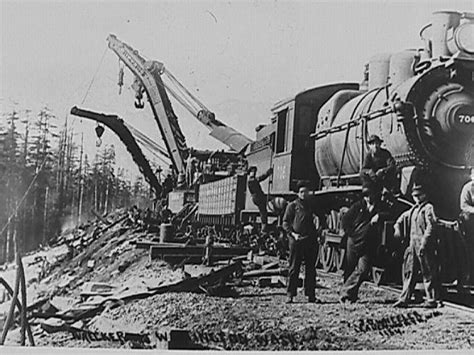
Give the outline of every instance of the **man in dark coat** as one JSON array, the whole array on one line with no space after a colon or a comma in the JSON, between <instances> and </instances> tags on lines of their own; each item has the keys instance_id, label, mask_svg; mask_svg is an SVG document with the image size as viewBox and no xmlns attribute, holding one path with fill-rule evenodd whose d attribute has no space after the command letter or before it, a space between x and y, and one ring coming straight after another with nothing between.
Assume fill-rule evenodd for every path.
<instances>
[{"instance_id":1,"label":"man in dark coat","mask_svg":"<svg viewBox=\"0 0 474 355\"><path fill-rule=\"evenodd\" d=\"M344 236L347 237L346 258L346 264L344 272L344 282L341 293L341 302L347 301L354 302L358 299L358 291L363 281L367 279L371 269L372 259L375 251L378 228L381 223L388 215L387 209L381 200L381 193L377 185L369 185L362 188L363 198L352 205L342 219L342 227L344 232Z\"/></svg>"},{"instance_id":2,"label":"man in dark coat","mask_svg":"<svg viewBox=\"0 0 474 355\"><path fill-rule=\"evenodd\" d=\"M374 183L394 193L398 193L397 168L395 160L388 150L381 148L382 140L376 135L370 135L367 141L369 150L364 159L361 177L363 185L374 184Z\"/></svg>"},{"instance_id":3,"label":"man in dark coat","mask_svg":"<svg viewBox=\"0 0 474 355\"><path fill-rule=\"evenodd\" d=\"M262 225L262 231L266 231L267 227L268 220L267 205L267 198L260 185L260 183L266 179L272 174L273 170L272 168L268 169L266 173L260 176L257 176L257 167L253 166L248 169L248 178L247 183L249 192L250 192L253 203L257 206L260 214Z\"/></svg>"},{"instance_id":4,"label":"man in dark coat","mask_svg":"<svg viewBox=\"0 0 474 355\"><path fill-rule=\"evenodd\" d=\"M461 219L464 223L467 233L474 233L474 168L471 168L470 173L470 181L465 184L462 189L460 196L460 201Z\"/></svg>"},{"instance_id":5,"label":"man in dark coat","mask_svg":"<svg viewBox=\"0 0 474 355\"><path fill-rule=\"evenodd\" d=\"M289 259L290 266L289 271L287 292L288 296L287 303L292 303L293 299L296 295L301 263L305 261L305 283L304 281L305 292L309 302L316 302L315 294L316 276L316 271L315 266L317 257L318 249L316 230L314 223L314 215L308 200L309 191L306 185L302 183L298 185L298 198L287 206L283 219L283 227L287 233L288 237L290 254Z\"/></svg>"}]
</instances>

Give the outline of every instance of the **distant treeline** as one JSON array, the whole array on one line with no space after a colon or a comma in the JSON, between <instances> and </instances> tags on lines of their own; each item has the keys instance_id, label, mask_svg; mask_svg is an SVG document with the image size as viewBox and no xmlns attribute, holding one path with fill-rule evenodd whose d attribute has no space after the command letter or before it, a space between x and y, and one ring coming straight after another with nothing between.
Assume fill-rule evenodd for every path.
<instances>
[{"instance_id":1,"label":"distant treeline","mask_svg":"<svg viewBox=\"0 0 474 355\"><path fill-rule=\"evenodd\" d=\"M65 227L72 226L89 218L92 210L102 214L120 207L128 207L134 204L145 205L149 199L149 189L140 178L133 182L127 179L123 168L115 168L115 147L111 145L98 149L92 161L84 152L80 133L75 133L68 125L68 119L60 120L45 106L36 114L29 110L21 110L3 113L0 123L0 264L12 260L14 253L14 238L18 241L22 251L29 251L46 244ZM14 216L9 224L7 225L10 216ZM23 197L23 203L19 206Z\"/></svg>"}]
</instances>

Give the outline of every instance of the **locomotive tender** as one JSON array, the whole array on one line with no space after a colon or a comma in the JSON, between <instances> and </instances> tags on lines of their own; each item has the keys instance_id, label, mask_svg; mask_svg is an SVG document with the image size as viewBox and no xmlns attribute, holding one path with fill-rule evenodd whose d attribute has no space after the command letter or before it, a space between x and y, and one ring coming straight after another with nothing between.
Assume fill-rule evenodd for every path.
<instances>
[{"instance_id":1,"label":"locomotive tender","mask_svg":"<svg viewBox=\"0 0 474 355\"><path fill-rule=\"evenodd\" d=\"M319 261L327 271L342 268L344 250L338 247L341 240L340 219L347 206L360 196L361 184L359 176L367 149L367 137L372 134L378 135L395 158L399 171L400 190L407 199L415 182L429 183L430 198L441 218L455 220L459 213L459 193L468 176L468 169L474 165L474 14L442 11L433 13L431 22L419 32L424 45L421 49L413 49L391 54L380 54L372 57L366 66L362 83L339 83L311 88L273 106L271 124L257 127L256 140L247 147L246 156L249 166L257 166L260 173L272 166L274 171L270 182L263 182L262 187L274 202L268 205L276 218L285 206L283 202L295 198L294 190L299 181L305 181L311 186L316 211L323 222L325 241L320 248ZM443 250L439 257L451 267L443 269L443 278L446 282L461 278L467 279L472 269L468 262L465 246L456 232L440 228L440 241ZM398 276L404 247L392 237L392 223L387 222L381 232L377 265L374 269L374 276L379 282L384 270L393 268ZM234 214L239 214L243 221L258 214L247 192L245 201L235 205ZM410 203L401 198L393 207L393 221ZM207 213L199 209L198 220L204 218ZM216 216L226 214L215 211Z\"/></svg>"}]
</instances>

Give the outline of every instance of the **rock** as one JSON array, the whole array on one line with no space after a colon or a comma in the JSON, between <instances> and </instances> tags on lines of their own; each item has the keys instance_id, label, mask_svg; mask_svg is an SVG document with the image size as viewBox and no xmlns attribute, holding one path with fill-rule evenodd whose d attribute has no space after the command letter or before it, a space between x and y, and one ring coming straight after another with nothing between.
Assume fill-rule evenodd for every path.
<instances>
[{"instance_id":1,"label":"rock","mask_svg":"<svg viewBox=\"0 0 474 355\"><path fill-rule=\"evenodd\" d=\"M126 270L132 263L132 261L128 259L129 260L122 261L118 267L119 272L122 272Z\"/></svg>"}]
</instances>

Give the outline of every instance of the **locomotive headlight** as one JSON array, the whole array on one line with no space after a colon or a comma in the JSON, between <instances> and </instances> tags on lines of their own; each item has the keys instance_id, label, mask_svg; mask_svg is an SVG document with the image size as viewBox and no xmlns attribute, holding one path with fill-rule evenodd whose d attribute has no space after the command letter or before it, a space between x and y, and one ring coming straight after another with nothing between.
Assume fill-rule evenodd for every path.
<instances>
[{"instance_id":1,"label":"locomotive headlight","mask_svg":"<svg viewBox=\"0 0 474 355\"><path fill-rule=\"evenodd\" d=\"M461 25L456 29L454 36L455 41L456 45L460 50L472 55L474 55L474 22L469 22Z\"/></svg>"}]
</instances>

